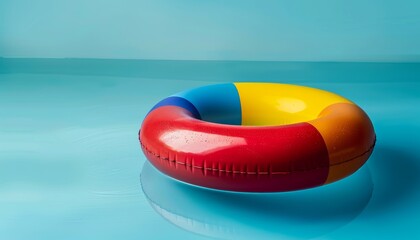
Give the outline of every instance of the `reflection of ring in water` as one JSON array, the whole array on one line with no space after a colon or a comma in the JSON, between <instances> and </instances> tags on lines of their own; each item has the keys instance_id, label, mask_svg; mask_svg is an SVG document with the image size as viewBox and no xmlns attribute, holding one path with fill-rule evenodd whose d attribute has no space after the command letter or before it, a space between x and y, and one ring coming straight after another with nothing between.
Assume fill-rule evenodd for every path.
<instances>
[{"instance_id":1,"label":"reflection of ring in water","mask_svg":"<svg viewBox=\"0 0 420 240\"><path fill-rule=\"evenodd\" d=\"M312 189L292 192L259 194L251 193L236 193L205 189L185 184L164 176L148 162L146 162L141 173L142 189L154 209L162 216L174 224L188 231L211 237L230 239L263 237L304 238L309 238L321 236L338 228L352 221L364 208L370 200L373 189L373 184L369 169L365 166L348 178L332 184Z\"/></svg>"}]
</instances>

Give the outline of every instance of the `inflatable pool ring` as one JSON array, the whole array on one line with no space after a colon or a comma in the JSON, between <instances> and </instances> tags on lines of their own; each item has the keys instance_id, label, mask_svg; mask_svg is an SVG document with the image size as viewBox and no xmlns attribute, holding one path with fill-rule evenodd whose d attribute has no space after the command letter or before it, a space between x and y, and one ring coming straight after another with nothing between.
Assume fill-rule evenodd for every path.
<instances>
[{"instance_id":1,"label":"inflatable pool ring","mask_svg":"<svg viewBox=\"0 0 420 240\"><path fill-rule=\"evenodd\" d=\"M152 164L163 173L181 181L195 185L222 190L256 192L288 191L315 187L330 183L350 175L361 167L372 153L376 139L372 124L366 113L354 103L338 95L318 89L295 85L268 83L232 83L206 86L178 93L160 101L150 111L144 120L139 133L139 138L143 152Z\"/></svg>"}]
</instances>

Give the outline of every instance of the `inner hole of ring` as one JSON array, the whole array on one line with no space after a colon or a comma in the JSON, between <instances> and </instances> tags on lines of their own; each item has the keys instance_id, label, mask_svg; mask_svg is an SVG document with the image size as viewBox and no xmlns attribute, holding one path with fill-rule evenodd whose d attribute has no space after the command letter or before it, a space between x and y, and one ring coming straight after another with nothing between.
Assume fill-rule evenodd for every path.
<instances>
[{"instance_id":1,"label":"inner hole of ring","mask_svg":"<svg viewBox=\"0 0 420 240\"><path fill-rule=\"evenodd\" d=\"M232 124L231 119L237 117L235 112L223 112L219 111L219 108L223 108L223 106L212 105L207 107L203 112L204 112L202 120L210 122L233 125L256 126L270 126L287 125L296 123L309 121L317 118L319 113L319 108L310 109L312 104L301 99L289 97L277 97L267 99L261 98L254 102L256 103L245 107L242 105L241 114L241 124Z\"/></svg>"}]
</instances>

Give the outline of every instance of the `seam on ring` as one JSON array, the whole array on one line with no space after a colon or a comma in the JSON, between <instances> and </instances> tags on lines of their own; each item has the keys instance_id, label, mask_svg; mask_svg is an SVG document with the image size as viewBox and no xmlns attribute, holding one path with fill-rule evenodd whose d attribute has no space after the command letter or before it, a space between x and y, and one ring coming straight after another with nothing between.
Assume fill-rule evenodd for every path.
<instances>
[{"instance_id":1,"label":"seam on ring","mask_svg":"<svg viewBox=\"0 0 420 240\"><path fill-rule=\"evenodd\" d=\"M351 158L334 164L330 164L329 166L335 166L343 164L349 162L366 154L372 150L373 150L374 147L376 143L376 135L373 143L365 152L364 152L356 156Z\"/></svg>"},{"instance_id":2,"label":"seam on ring","mask_svg":"<svg viewBox=\"0 0 420 240\"><path fill-rule=\"evenodd\" d=\"M162 160L192 168L200 169L204 170L213 171L223 172L237 174L261 175L268 175L287 174L299 172L306 172L326 168L326 167L313 168L308 170L288 172L263 172L231 171L222 169L214 168L209 168L198 166L194 166L194 165L183 162L176 161L175 159L171 159L166 157L163 157L150 150L140 141L140 144L143 149L154 156ZM328 165L328 168L346 163L355 159L363 156L368 153L372 151L376 143L376 136L373 143L367 150L360 154L356 156L341 162L334 164L332 164Z\"/></svg>"}]
</instances>

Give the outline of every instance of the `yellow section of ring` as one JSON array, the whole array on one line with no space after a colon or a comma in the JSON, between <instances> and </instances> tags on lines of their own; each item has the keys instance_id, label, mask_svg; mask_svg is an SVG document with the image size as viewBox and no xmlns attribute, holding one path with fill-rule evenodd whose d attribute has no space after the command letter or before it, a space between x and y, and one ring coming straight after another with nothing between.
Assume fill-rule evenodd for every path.
<instances>
[{"instance_id":1,"label":"yellow section of ring","mask_svg":"<svg viewBox=\"0 0 420 240\"><path fill-rule=\"evenodd\" d=\"M335 103L351 103L350 101L336 94L318 89L307 87L287 84L267 83L234 83L238 91L240 99L242 115L242 125L263 126L283 125L301 122L306 122L317 118L320 113L328 106Z\"/></svg>"}]
</instances>

